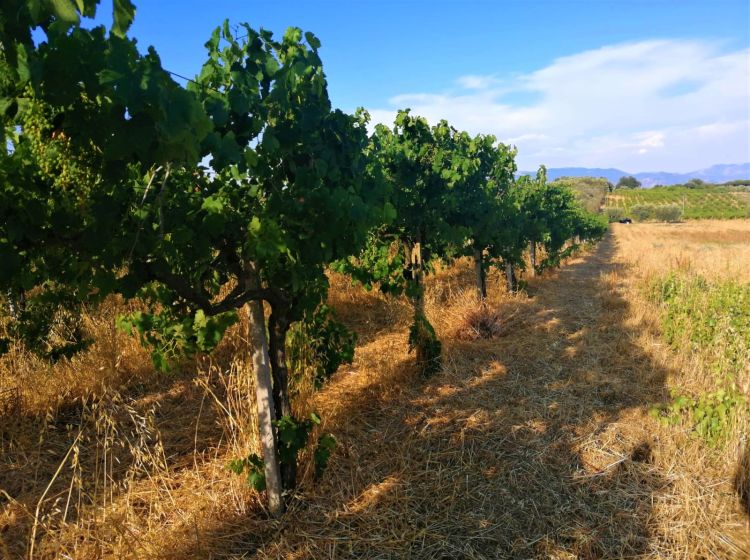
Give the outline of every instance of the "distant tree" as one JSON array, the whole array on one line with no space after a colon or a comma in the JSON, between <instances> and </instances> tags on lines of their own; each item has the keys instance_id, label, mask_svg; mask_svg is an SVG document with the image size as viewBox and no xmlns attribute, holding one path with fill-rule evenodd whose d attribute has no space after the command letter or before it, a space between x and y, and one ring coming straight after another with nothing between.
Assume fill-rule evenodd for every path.
<instances>
[{"instance_id":1,"label":"distant tree","mask_svg":"<svg viewBox=\"0 0 750 560\"><path fill-rule=\"evenodd\" d=\"M685 182L685 187L690 188L699 188L707 186L707 184L702 180L698 178L692 178L694 179L690 179L686 184Z\"/></svg>"},{"instance_id":2,"label":"distant tree","mask_svg":"<svg viewBox=\"0 0 750 560\"><path fill-rule=\"evenodd\" d=\"M654 206L646 204L641 204L639 205L635 205L630 208L630 213L633 218L637 221L641 222L649 220L654 217Z\"/></svg>"},{"instance_id":3,"label":"distant tree","mask_svg":"<svg viewBox=\"0 0 750 560\"><path fill-rule=\"evenodd\" d=\"M549 183L550 185L567 187L575 194L577 199L586 210L592 213L600 213L601 209L604 205L607 194L612 191L613 185L603 177L561 177Z\"/></svg>"},{"instance_id":4,"label":"distant tree","mask_svg":"<svg viewBox=\"0 0 750 560\"><path fill-rule=\"evenodd\" d=\"M723 183L722 186L750 186L750 179L737 179L739 180L734 180Z\"/></svg>"},{"instance_id":5,"label":"distant tree","mask_svg":"<svg viewBox=\"0 0 750 560\"><path fill-rule=\"evenodd\" d=\"M641 182L636 179L635 177L631 176L622 176L619 180L615 187L616 188L624 188L633 189L641 187Z\"/></svg>"},{"instance_id":6,"label":"distant tree","mask_svg":"<svg viewBox=\"0 0 750 560\"><path fill-rule=\"evenodd\" d=\"M667 222L678 222L682 218L683 212L681 206L674 204L667 205L656 206L654 212L654 216L658 221Z\"/></svg>"}]
</instances>

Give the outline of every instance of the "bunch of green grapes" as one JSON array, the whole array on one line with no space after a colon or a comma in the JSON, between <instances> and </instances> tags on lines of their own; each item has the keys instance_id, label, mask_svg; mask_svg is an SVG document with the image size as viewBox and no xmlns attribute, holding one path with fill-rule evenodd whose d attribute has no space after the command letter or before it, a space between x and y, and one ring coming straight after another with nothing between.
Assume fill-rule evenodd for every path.
<instances>
[{"instance_id":1,"label":"bunch of green grapes","mask_svg":"<svg viewBox=\"0 0 750 560\"><path fill-rule=\"evenodd\" d=\"M98 149L92 143L85 152L75 149L70 139L63 130L55 127L53 123L60 114L52 110L30 94L19 115L19 122L26 148L42 179L69 204L80 210L84 210L89 200L92 191L100 181L99 175L95 172Z\"/></svg>"}]
</instances>

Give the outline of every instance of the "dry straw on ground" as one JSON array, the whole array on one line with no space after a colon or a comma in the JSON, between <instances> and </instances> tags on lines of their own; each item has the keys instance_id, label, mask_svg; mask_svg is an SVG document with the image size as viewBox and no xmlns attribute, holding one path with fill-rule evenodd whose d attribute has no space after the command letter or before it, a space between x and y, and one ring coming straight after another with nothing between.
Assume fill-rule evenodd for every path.
<instances>
[{"instance_id":1,"label":"dry straw on ground","mask_svg":"<svg viewBox=\"0 0 750 560\"><path fill-rule=\"evenodd\" d=\"M78 361L46 370L20 354L0 362L0 389L20 378L29 404L24 418L3 427L0 506L0 556L21 557L26 553L38 503L36 556L42 558L591 558L740 558L750 550L747 519L734 488L743 475L739 443L718 452L678 429L661 426L646 414L651 404L665 401L670 387L700 383L700 364L669 351L660 336L653 306L640 295L643 279L668 265L705 268L715 274L740 276L750 269L750 222L620 226L593 251L538 279L529 279L527 294L506 295L499 275L490 275L490 300L481 308L474 300L470 265L465 262L438 272L428 285L427 310L444 345L444 371L427 381L418 378L405 345L410 313L407 303L349 286L343 277L332 277L331 305L360 338L354 364L342 367L329 385L309 401L296 403L299 411L317 410L340 442L322 482L314 483L309 469L284 518L275 522L264 516L261 499L225 468L227 460L255 450L251 380L243 358L245 339L237 328L211 360L186 365L184 374L157 381L142 376L146 355L130 340L114 334L107 349L92 349ZM51 377L59 370L76 388L58 405ZM81 507L63 509L68 493L81 499ZM39 500L59 466L63 465L44 500ZM47 420L32 415L54 403ZM118 458L104 469L96 458ZM106 327L97 326L94 334L105 339ZM98 372L109 371L106 385Z\"/></svg>"}]
</instances>

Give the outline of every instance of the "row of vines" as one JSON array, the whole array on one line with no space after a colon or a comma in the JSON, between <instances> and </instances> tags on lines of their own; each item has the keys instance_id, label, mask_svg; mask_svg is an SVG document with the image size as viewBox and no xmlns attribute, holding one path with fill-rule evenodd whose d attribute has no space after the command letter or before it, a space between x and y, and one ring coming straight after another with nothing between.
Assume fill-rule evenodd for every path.
<instances>
[{"instance_id":1,"label":"row of vines","mask_svg":"<svg viewBox=\"0 0 750 560\"><path fill-rule=\"evenodd\" d=\"M689 219L707 219L714 218L721 219L744 218L750 216L750 205L747 198L747 193L727 187L713 186L699 189L684 187L657 187L650 189L619 189L607 196L606 203L606 209L617 208L622 209L625 215L630 215L633 208L638 206L647 205L656 207L663 206L676 206L680 208L683 217Z\"/></svg>"},{"instance_id":2,"label":"row of vines","mask_svg":"<svg viewBox=\"0 0 750 560\"><path fill-rule=\"evenodd\" d=\"M295 487L297 455L319 418L296 419L290 404L289 340L303 335L302 323L335 343L320 342L322 354L330 353L317 381L322 382L353 347L325 309L328 269L339 270L367 287L409 296L415 313L408 340L425 375L440 368L440 343L424 313L423 283L434 262L468 255L475 260L478 295L486 295L485 276L489 266L503 267L512 290L528 249L535 272L556 264L580 241L599 238L607 228L603 220L584 211L567 188L547 184L544 171L516 179L515 150L488 135L471 136L442 121L434 126L404 109L391 127L379 125L368 133L368 113L347 114L331 107L316 36L291 27L280 39L247 26L217 28L206 43L206 59L199 74L185 86L174 81L152 47L143 55L126 34L136 12L130 0L115 0L112 29L81 25L96 14L99 0L8 0L0 14L0 112L3 140L0 163L0 287L13 317L7 334L39 347L52 319L83 305L94 306L112 293L139 302L139 310L119 319L119 327L138 334L162 371L183 356L211 351L247 305L263 455L237 460L231 467L267 491L269 510L276 515L284 511L283 491ZM65 358L86 342L74 339L44 351L51 360ZM322 437L315 455L322 465L333 444L331 437ZM536 246L546 258L536 262Z\"/></svg>"}]
</instances>

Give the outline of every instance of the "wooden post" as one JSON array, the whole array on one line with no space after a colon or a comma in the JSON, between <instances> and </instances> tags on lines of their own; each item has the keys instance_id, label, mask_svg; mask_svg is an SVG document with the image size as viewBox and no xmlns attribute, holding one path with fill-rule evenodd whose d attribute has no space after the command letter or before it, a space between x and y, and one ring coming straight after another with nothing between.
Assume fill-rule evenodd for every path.
<instances>
[{"instance_id":1,"label":"wooden post","mask_svg":"<svg viewBox=\"0 0 750 560\"><path fill-rule=\"evenodd\" d=\"M249 339L251 343L252 358L256 389L256 402L258 417L258 421L264 464L269 513L274 517L278 517L284 513L284 509L279 463L273 422L275 415L272 391L271 370L263 306L262 300L253 300L247 304L249 313ZM248 282L252 288L259 288L259 283L257 271L252 264L249 271Z\"/></svg>"},{"instance_id":2,"label":"wooden post","mask_svg":"<svg viewBox=\"0 0 750 560\"><path fill-rule=\"evenodd\" d=\"M483 303L487 296L486 283L486 277L483 265L482 254L481 249L475 249L474 254L477 292L478 298Z\"/></svg>"},{"instance_id":3,"label":"wooden post","mask_svg":"<svg viewBox=\"0 0 750 560\"><path fill-rule=\"evenodd\" d=\"M414 304L416 313L422 315L424 314L424 289L423 282L424 274L422 258L421 241L421 235L420 239L412 246L410 258L412 274L412 278L415 284L418 289L415 298Z\"/></svg>"}]
</instances>

